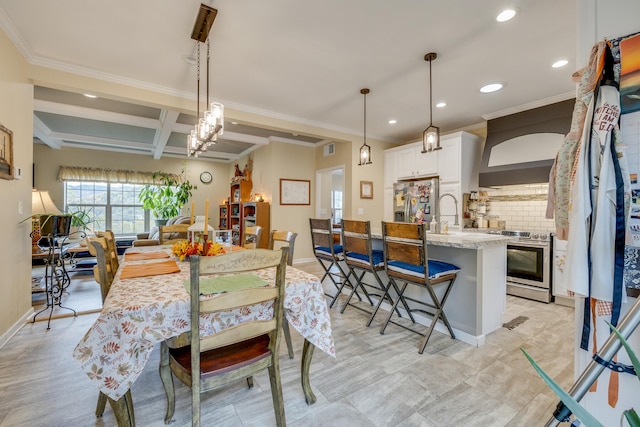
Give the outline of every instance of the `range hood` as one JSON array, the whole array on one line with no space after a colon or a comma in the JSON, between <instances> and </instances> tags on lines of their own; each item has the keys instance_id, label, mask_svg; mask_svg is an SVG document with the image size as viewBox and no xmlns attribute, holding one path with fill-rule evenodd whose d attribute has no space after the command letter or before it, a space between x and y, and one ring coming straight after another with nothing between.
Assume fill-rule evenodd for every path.
<instances>
[{"instance_id":1,"label":"range hood","mask_svg":"<svg viewBox=\"0 0 640 427\"><path fill-rule=\"evenodd\" d=\"M550 170L558 150L570 128L575 99L565 101L487 121L487 139L484 145L479 177L479 187L497 187L507 185L542 183L548 182Z\"/></svg>"}]
</instances>

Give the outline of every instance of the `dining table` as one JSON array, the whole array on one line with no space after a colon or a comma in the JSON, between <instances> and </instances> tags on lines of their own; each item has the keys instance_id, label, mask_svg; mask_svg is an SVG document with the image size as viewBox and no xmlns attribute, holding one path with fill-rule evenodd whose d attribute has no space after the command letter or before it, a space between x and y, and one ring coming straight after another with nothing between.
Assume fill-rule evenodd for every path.
<instances>
[{"instance_id":1,"label":"dining table","mask_svg":"<svg viewBox=\"0 0 640 427\"><path fill-rule=\"evenodd\" d=\"M188 260L181 261L173 255L170 246L131 247L125 252L99 316L74 349L73 356L80 364L82 370L102 393L108 397L119 426L135 426L135 419L131 394L127 392L142 372L155 346L190 330L190 296L187 290L191 265ZM311 389L309 378L309 370L313 352L316 347L332 357L336 355L329 314L322 285L318 277L287 265L284 304L284 314L288 322L304 339L301 366L301 383L307 404L312 404L317 400ZM201 316L201 326L206 334L214 334L224 329L251 319L251 315L239 309L233 316L225 316L225 322L216 321L214 317ZM268 283L274 283L276 271L275 267L254 272Z\"/></svg>"}]
</instances>

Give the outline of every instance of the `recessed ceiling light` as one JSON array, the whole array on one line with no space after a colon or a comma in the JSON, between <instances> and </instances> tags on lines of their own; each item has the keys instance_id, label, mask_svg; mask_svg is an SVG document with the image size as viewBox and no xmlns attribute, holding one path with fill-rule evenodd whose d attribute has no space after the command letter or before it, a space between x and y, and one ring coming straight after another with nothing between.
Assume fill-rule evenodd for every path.
<instances>
[{"instance_id":1,"label":"recessed ceiling light","mask_svg":"<svg viewBox=\"0 0 640 427\"><path fill-rule=\"evenodd\" d=\"M97 96L92 94L86 93L85 92L84 96L90 98L95 99L93 98L97 98Z\"/></svg>"},{"instance_id":2,"label":"recessed ceiling light","mask_svg":"<svg viewBox=\"0 0 640 427\"><path fill-rule=\"evenodd\" d=\"M564 66L568 64L568 60L567 60L561 59L563 60L559 60L553 63L552 66L554 68L559 68Z\"/></svg>"},{"instance_id":3,"label":"recessed ceiling light","mask_svg":"<svg viewBox=\"0 0 640 427\"><path fill-rule=\"evenodd\" d=\"M492 83L484 86L480 88L480 92L485 93L489 93L497 91L503 88L503 84L501 83Z\"/></svg>"},{"instance_id":4,"label":"recessed ceiling light","mask_svg":"<svg viewBox=\"0 0 640 427\"><path fill-rule=\"evenodd\" d=\"M182 57L185 62L191 65L195 65L197 61L197 58L193 55L183 55L183 57Z\"/></svg>"},{"instance_id":5,"label":"recessed ceiling light","mask_svg":"<svg viewBox=\"0 0 640 427\"><path fill-rule=\"evenodd\" d=\"M446 106L447 105L446 102L440 102L436 104L437 109L438 108L442 108Z\"/></svg>"},{"instance_id":6,"label":"recessed ceiling light","mask_svg":"<svg viewBox=\"0 0 640 427\"><path fill-rule=\"evenodd\" d=\"M495 19L499 22L505 22L511 19L516 15L516 11L513 9L506 9L500 13Z\"/></svg>"},{"instance_id":7,"label":"recessed ceiling light","mask_svg":"<svg viewBox=\"0 0 640 427\"><path fill-rule=\"evenodd\" d=\"M387 122L390 124L396 124L397 122L397 120L395 119L391 119Z\"/></svg>"},{"instance_id":8,"label":"recessed ceiling light","mask_svg":"<svg viewBox=\"0 0 640 427\"><path fill-rule=\"evenodd\" d=\"M229 122L233 125L237 125L239 123L237 122L233 121Z\"/></svg>"}]
</instances>

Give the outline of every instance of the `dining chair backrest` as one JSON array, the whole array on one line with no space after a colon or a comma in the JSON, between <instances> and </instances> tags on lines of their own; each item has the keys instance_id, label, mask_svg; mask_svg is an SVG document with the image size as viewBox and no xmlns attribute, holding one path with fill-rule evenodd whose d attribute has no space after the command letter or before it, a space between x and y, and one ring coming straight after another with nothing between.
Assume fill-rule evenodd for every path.
<instances>
[{"instance_id":1,"label":"dining chair backrest","mask_svg":"<svg viewBox=\"0 0 640 427\"><path fill-rule=\"evenodd\" d=\"M284 246L288 246L289 248L287 263L290 267L292 265L293 261L295 245L295 241L298 233L286 230L272 230L269 237L269 241L268 248L272 250Z\"/></svg>"},{"instance_id":2,"label":"dining chair backrest","mask_svg":"<svg viewBox=\"0 0 640 427\"><path fill-rule=\"evenodd\" d=\"M112 271L115 273L119 267L119 261L115 239L114 233L110 230L103 231L96 231L95 233L96 237L101 237L105 239L106 243L106 249L109 255L109 263L110 261Z\"/></svg>"},{"instance_id":3,"label":"dining chair backrest","mask_svg":"<svg viewBox=\"0 0 640 427\"><path fill-rule=\"evenodd\" d=\"M170 225L163 225L159 226L159 244L161 245L172 244L178 241L183 240L187 240L188 236L188 230L191 224L174 224Z\"/></svg>"},{"instance_id":4,"label":"dining chair backrest","mask_svg":"<svg viewBox=\"0 0 640 427\"><path fill-rule=\"evenodd\" d=\"M105 300L112 284L116 271L112 269L111 258L108 251L106 238L101 237L96 237L92 238L89 238L88 247L90 254L96 258L96 265L93 269L95 281L100 285L102 301Z\"/></svg>"},{"instance_id":5,"label":"dining chair backrest","mask_svg":"<svg viewBox=\"0 0 640 427\"><path fill-rule=\"evenodd\" d=\"M198 347L203 351L221 347L268 333L276 346L282 319L282 309L284 290L284 280L286 269L286 256L288 249L283 249L275 251L261 249L254 251L240 251L214 257L194 257L191 262L191 286L192 320L196 325L200 314L217 312L247 306L274 301L274 317L267 322L260 320L244 322L231 330L226 329L217 334L206 337L200 337L200 344L192 341L193 353L197 353ZM204 276L215 274L244 274L271 267L277 267L275 287L262 286L221 293L214 298L203 300L195 296L202 294L200 287L200 279ZM191 330L192 337L199 337L199 327ZM227 275L224 280L229 280Z\"/></svg>"},{"instance_id":6,"label":"dining chair backrest","mask_svg":"<svg viewBox=\"0 0 640 427\"><path fill-rule=\"evenodd\" d=\"M260 226L250 226L248 227L244 227L243 231L242 246L248 249L257 249L259 246L263 228Z\"/></svg>"}]
</instances>

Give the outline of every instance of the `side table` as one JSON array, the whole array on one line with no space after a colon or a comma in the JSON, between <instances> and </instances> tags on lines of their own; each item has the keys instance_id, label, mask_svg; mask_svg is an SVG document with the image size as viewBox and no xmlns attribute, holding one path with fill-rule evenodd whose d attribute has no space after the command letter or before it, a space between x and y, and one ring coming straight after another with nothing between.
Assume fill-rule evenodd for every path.
<instances>
[{"instance_id":1,"label":"side table","mask_svg":"<svg viewBox=\"0 0 640 427\"><path fill-rule=\"evenodd\" d=\"M55 246L53 239L50 239L49 246L43 253L32 253L32 259L42 259L45 264L45 283L46 307L35 314L32 320L34 324L37 316L47 310L50 310L47 328L48 331L55 306L72 311L74 316L77 316L76 311L68 307L62 306L62 296L70 284L70 278L66 270L63 255L61 249Z\"/></svg>"}]
</instances>

